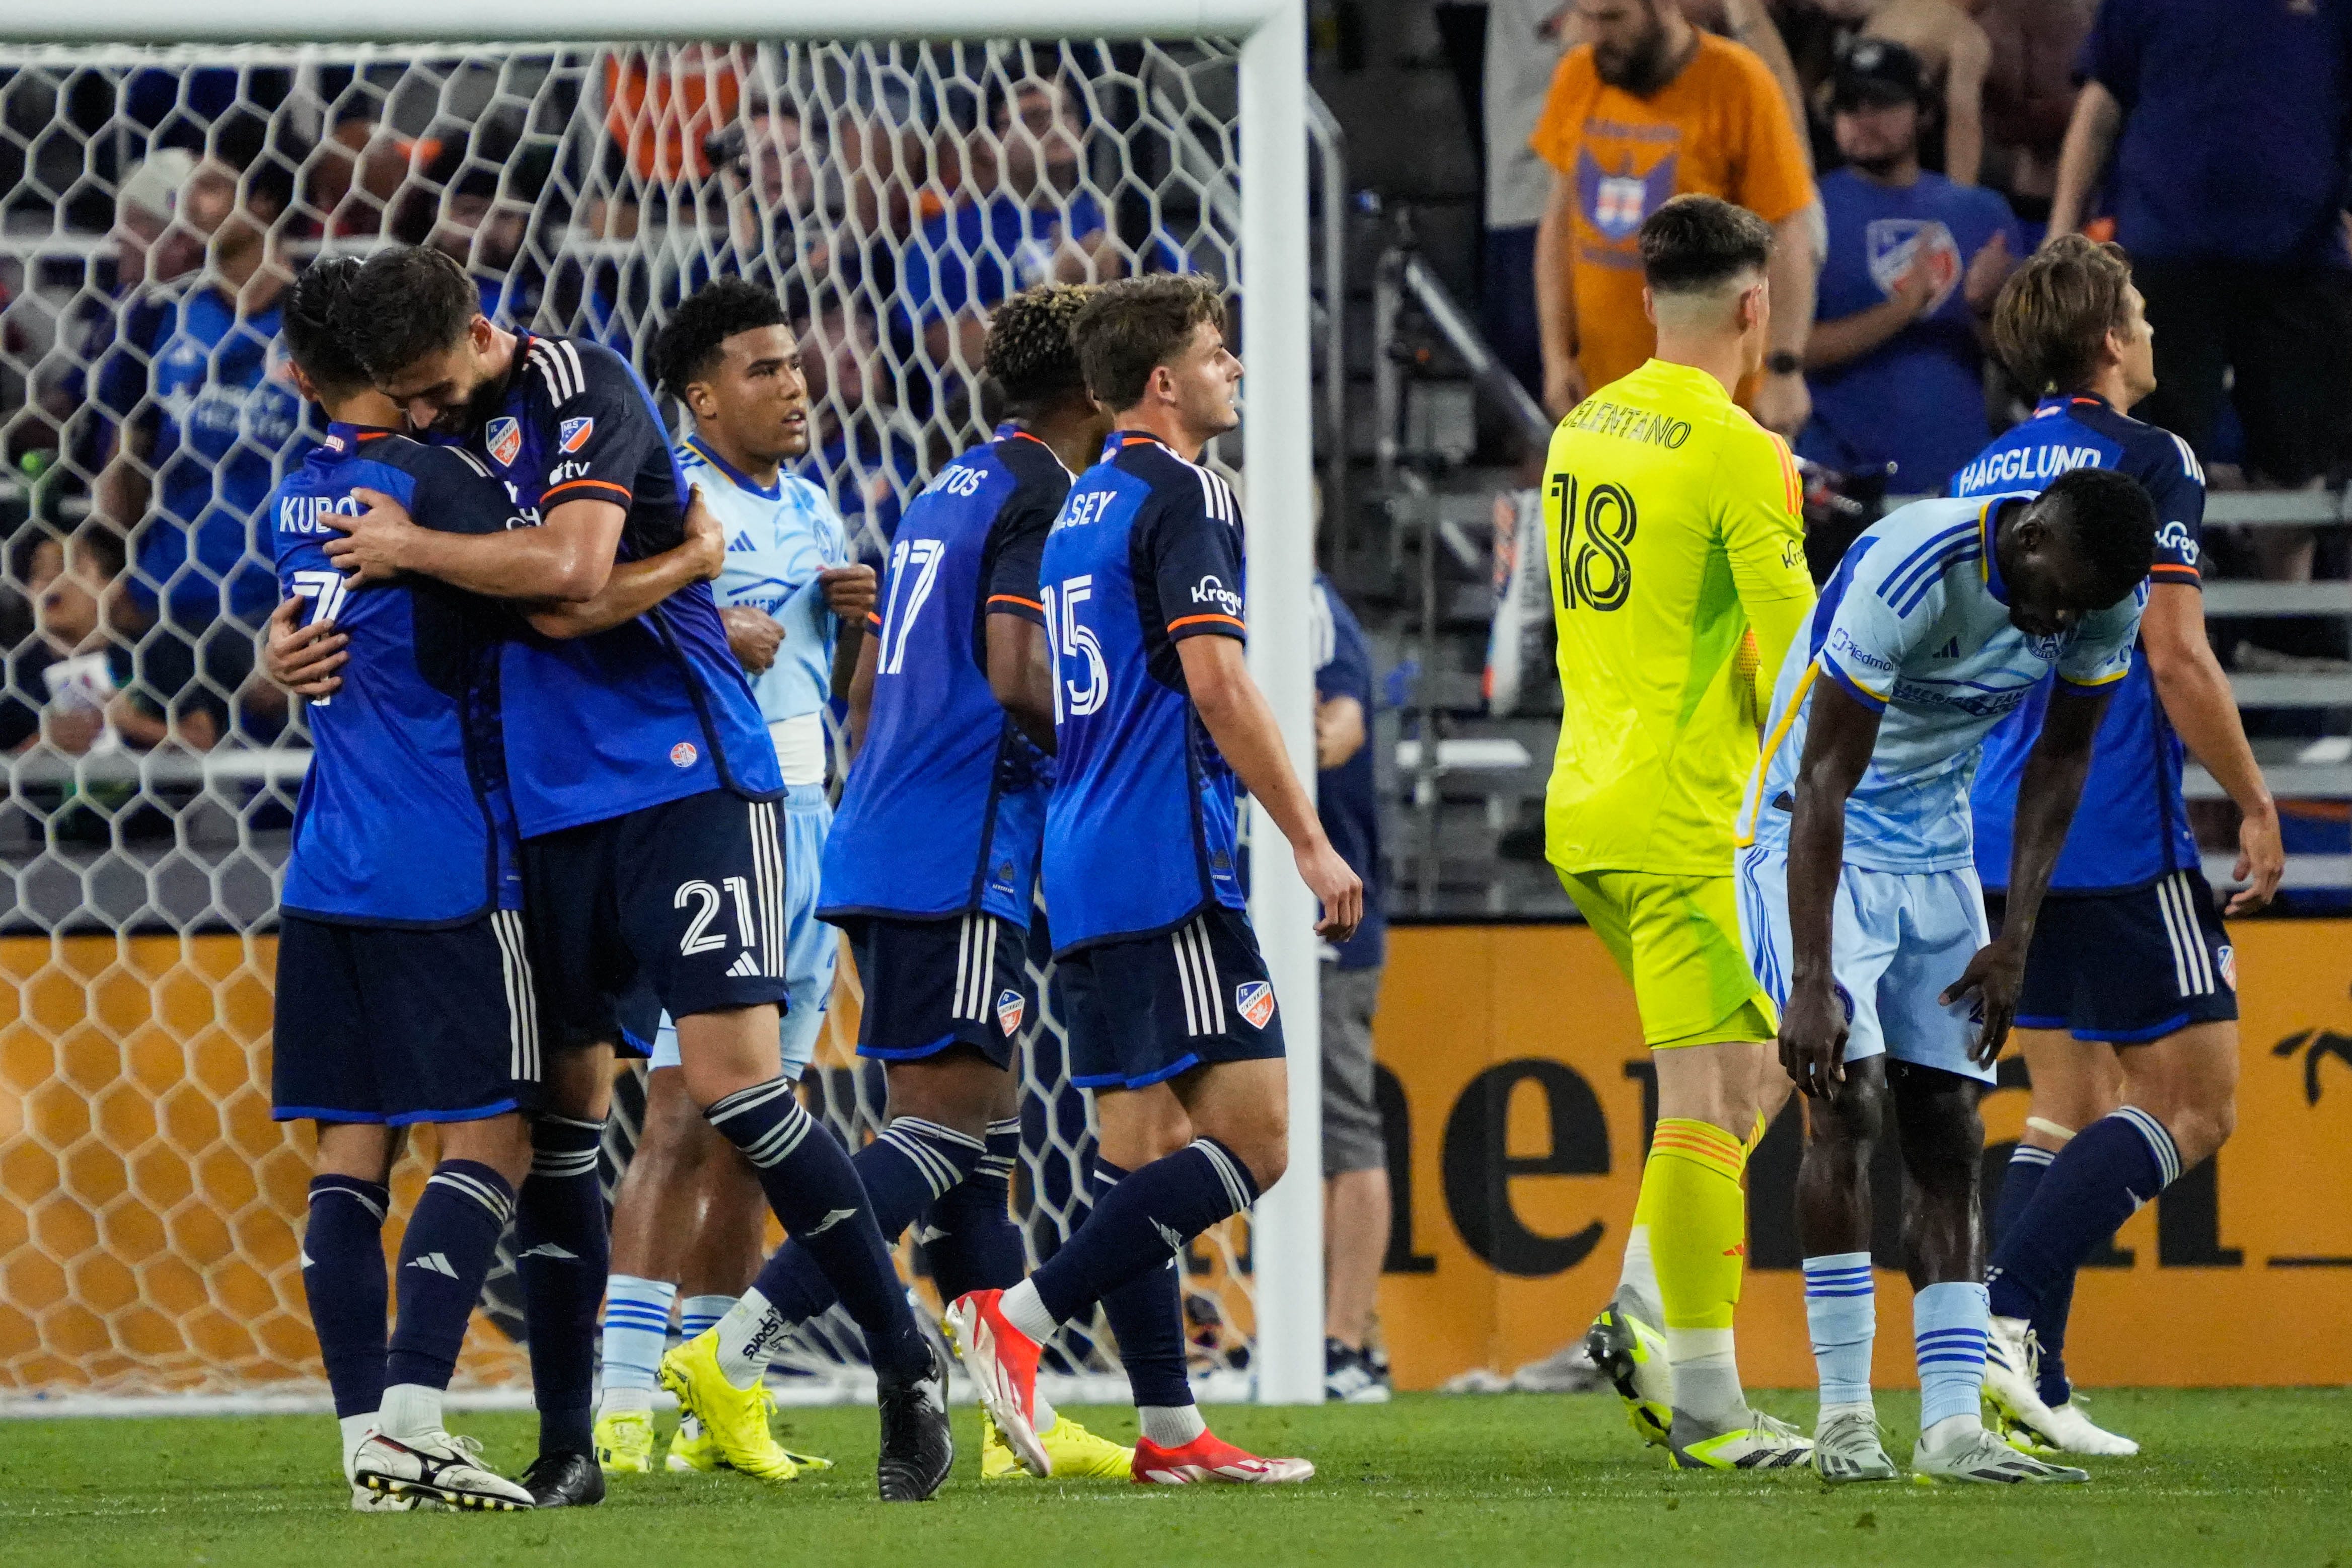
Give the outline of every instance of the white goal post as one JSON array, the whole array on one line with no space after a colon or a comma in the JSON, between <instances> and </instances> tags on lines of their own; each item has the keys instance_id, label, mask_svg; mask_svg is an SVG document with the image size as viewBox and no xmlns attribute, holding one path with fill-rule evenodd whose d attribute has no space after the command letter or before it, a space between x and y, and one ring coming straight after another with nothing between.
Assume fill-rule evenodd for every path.
<instances>
[{"instance_id":1,"label":"white goal post","mask_svg":"<svg viewBox=\"0 0 2352 1568\"><path fill-rule=\"evenodd\" d=\"M1276 713L1295 768L1313 787L1313 663L1307 610L1314 567L1314 408L1311 372L1305 0L392 0L361 5L347 0L102 0L82 5L15 5L0 17L0 42L37 45L342 42L518 44L593 38L636 44L750 39L1227 38L1239 40L1239 261L1244 326L1249 663ZM1255 836L1253 916L1284 1012L1290 1066L1290 1174L1257 1204L1253 1222L1257 1397L1272 1404L1321 1401L1323 1320L1318 943L1311 929L1315 907L1279 835L1260 819Z\"/></svg>"}]
</instances>

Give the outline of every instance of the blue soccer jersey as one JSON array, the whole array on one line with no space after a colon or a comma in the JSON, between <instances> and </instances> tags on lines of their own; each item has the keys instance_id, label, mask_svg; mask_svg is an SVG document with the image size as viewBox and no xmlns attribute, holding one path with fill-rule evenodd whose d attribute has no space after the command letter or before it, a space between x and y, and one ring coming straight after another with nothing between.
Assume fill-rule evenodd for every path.
<instances>
[{"instance_id":1,"label":"blue soccer jersey","mask_svg":"<svg viewBox=\"0 0 2352 1568\"><path fill-rule=\"evenodd\" d=\"M2200 862L2182 790L2185 748L2160 705L2144 653L2135 647L2130 668L2103 718L2082 800L2053 875L2053 891L2086 893L2136 888ZM2098 397L2080 393L2044 399L2032 416L1992 443L1954 479L1955 496L2041 487L2072 467L2113 467L2138 480L2154 500L2159 523L2151 581L2200 587L2201 528L2205 493L2201 468L2188 445L2176 435L2118 413ZM1973 796L1979 875L1987 888L2007 887L2016 789L2049 697L2046 685L1988 736Z\"/></svg>"},{"instance_id":2,"label":"blue soccer jersey","mask_svg":"<svg viewBox=\"0 0 2352 1568\"><path fill-rule=\"evenodd\" d=\"M763 611L782 625L784 634L771 667L750 680L762 716L770 724L820 714L829 704L838 624L816 580L821 572L850 563L845 528L830 499L812 482L787 473L768 487L755 484L703 444L689 438L675 453L688 483L698 487L725 529L725 568L715 587L720 608L749 607Z\"/></svg>"},{"instance_id":3,"label":"blue soccer jersey","mask_svg":"<svg viewBox=\"0 0 2352 1568\"><path fill-rule=\"evenodd\" d=\"M1045 543L1040 580L1056 691L1057 780L1048 810L1043 877L1058 955L1105 941L1132 939L1171 929L1210 905L1245 906L1236 846L1236 779L1191 703L1176 643L1192 635L1244 636L1243 522L1231 489L1212 471L1181 459L1154 435L1125 431L1111 435L1100 461L1075 482Z\"/></svg>"},{"instance_id":4,"label":"blue soccer jersey","mask_svg":"<svg viewBox=\"0 0 2352 1568\"><path fill-rule=\"evenodd\" d=\"M1882 717L1872 761L1847 801L1845 854L1848 863L1873 870L1903 873L1954 871L1973 864L1969 791L1984 736L2054 672L2061 691L2094 694L2120 681L2127 669L2145 593L2143 589L2057 636L2032 636L2012 626L1992 542L2002 507L2029 501L2029 496L1996 496L1980 501L1927 500L1903 507L1864 531L1850 548L1821 595L1805 636L1794 643L1778 677L1763 752L1741 812L1741 840L1785 851L1812 691L1818 680L1832 681Z\"/></svg>"},{"instance_id":5,"label":"blue soccer jersey","mask_svg":"<svg viewBox=\"0 0 2352 1568\"><path fill-rule=\"evenodd\" d=\"M1029 923L1048 785L1048 764L999 705L986 678L986 618L1000 612L1040 622L1039 563L1046 537L1072 478L1045 443L1009 428L956 459L910 504L899 524L886 570L871 707L863 745L849 771L824 864L822 916L835 922L860 916L928 918L982 911L1024 927Z\"/></svg>"},{"instance_id":6,"label":"blue soccer jersey","mask_svg":"<svg viewBox=\"0 0 2352 1568\"><path fill-rule=\"evenodd\" d=\"M774 799L782 789L775 752L740 664L730 651L709 584L698 583L676 592L643 617L591 636L560 641L519 628L500 661L500 699L514 805L522 833L531 838L724 787L754 800ZM571 499L604 499L628 509L617 559L643 559L682 543L687 486L649 394L626 361L590 341L521 334L501 409L467 441L534 520Z\"/></svg>"},{"instance_id":7,"label":"blue soccer jersey","mask_svg":"<svg viewBox=\"0 0 2352 1568\"><path fill-rule=\"evenodd\" d=\"M288 912L340 924L421 927L457 925L519 904L512 826L499 797L496 732L481 723L485 686L502 617L494 605L430 579L407 578L351 589L322 547L339 535L328 517L362 511L352 490L364 486L398 499L421 526L455 532L487 533L509 526L510 497L470 454L425 446L395 434L338 423L271 500L277 575L285 594L310 600L309 620L331 619L350 642L340 689L308 710L315 753L297 803L281 904Z\"/></svg>"}]
</instances>

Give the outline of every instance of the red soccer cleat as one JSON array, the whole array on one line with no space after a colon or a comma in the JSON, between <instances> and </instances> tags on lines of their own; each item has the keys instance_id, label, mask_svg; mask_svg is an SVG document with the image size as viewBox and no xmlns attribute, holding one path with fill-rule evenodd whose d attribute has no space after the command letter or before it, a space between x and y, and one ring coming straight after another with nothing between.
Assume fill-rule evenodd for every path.
<instances>
[{"instance_id":1,"label":"red soccer cleat","mask_svg":"<svg viewBox=\"0 0 2352 1568\"><path fill-rule=\"evenodd\" d=\"M1316 1473L1312 1462L1298 1458L1262 1459L1205 1431L1198 1437L1178 1448L1163 1448L1146 1437L1138 1439L1132 1468L1132 1479L1142 1484L1187 1484L1205 1481L1241 1484L1273 1484L1304 1482Z\"/></svg>"},{"instance_id":2,"label":"red soccer cleat","mask_svg":"<svg viewBox=\"0 0 2352 1568\"><path fill-rule=\"evenodd\" d=\"M982 1403L1012 1451L1028 1471L1040 1478L1052 1474L1052 1461L1034 1429L1034 1396L1041 1347L1002 1315L1002 1290L985 1290L961 1296L948 1311L947 1321L965 1366L972 1377Z\"/></svg>"}]
</instances>

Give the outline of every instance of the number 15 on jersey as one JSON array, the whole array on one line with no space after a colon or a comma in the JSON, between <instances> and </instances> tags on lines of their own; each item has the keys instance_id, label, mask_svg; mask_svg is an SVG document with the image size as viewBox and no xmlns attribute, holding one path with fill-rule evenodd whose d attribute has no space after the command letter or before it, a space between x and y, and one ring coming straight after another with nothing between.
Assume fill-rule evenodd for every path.
<instances>
[{"instance_id":1,"label":"number 15 on jersey","mask_svg":"<svg viewBox=\"0 0 2352 1568\"><path fill-rule=\"evenodd\" d=\"M1635 501L1624 486L1609 481L1582 486L1576 476L1561 472L1551 478L1545 497L1548 529L1558 541L1554 567L1562 607L1570 611L1580 607L1606 612L1624 607L1632 587L1632 564L1628 552L1637 530Z\"/></svg>"}]
</instances>

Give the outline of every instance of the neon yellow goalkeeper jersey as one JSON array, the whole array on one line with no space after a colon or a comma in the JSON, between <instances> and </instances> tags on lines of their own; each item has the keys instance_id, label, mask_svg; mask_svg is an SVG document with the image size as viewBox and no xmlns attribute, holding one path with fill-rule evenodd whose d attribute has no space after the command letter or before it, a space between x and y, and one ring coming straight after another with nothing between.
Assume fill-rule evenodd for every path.
<instances>
[{"instance_id":1,"label":"neon yellow goalkeeper jersey","mask_svg":"<svg viewBox=\"0 0 2352 1568\"><path fill-rule=\"evenodd\" d=\"M1548 858L1562 872L1622 870L1694 875L1731 874L1734 818L1757 756L1757 682L1776 673L1814 597L1803 558L1800 484L1788 447L1730 401L1722 384L1705 371L1654 360L1579 403L1553 434L1545 472L1544 513L1563 698L1562 727L1547 797ZM1759 655L1747 672L1737 655L1752 624Z\"/></svg>"}]
</instances>

